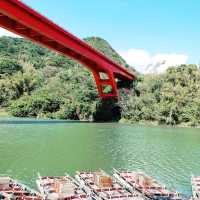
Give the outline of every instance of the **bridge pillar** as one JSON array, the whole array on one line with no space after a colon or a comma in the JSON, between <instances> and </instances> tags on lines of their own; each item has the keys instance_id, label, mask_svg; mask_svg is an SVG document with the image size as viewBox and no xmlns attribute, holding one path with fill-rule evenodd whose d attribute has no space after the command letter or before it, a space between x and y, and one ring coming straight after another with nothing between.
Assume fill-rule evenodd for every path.
<instances>
[{"instance_id":1,"label":"bridge pillar","mask_svg":"<svg viewBox=\"0 0 200 200\"><path fill-rule=\"evenodd\" d=\"M98 102L96 107L96 111L93 115L93 118L95 122L116 122L120 120L121 118L121 108L118 102L118 99L116 98L106 98L102 99L101 97Z\"/></svg>"}]
</instances>

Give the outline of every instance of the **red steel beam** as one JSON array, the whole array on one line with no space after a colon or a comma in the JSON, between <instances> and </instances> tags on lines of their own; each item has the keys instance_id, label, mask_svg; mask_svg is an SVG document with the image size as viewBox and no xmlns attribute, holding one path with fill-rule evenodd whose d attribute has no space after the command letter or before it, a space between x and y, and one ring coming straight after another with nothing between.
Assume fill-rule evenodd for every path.
<instances>
[{"instance_id":1,"label":"red steel beam","mask_svg":"<svg viewBox=\"0 0 200 200\"><path fill-rule=\"evenodd\" d=\"M117 97L118 95L116 82L116 78L123 81L127 81L134 80L135 76L130 72L126 69L113 61L86 43L70 33L60 27L23 3L18 0L0 0L0 26L10 31L20 35L48 48L58 52L62 54L78 61L83 64L91 70L94 76L100 97L104 98ZM103 90L104 86L108 86L107 85L111 86L111 92L107 94ZM107 74L107 79L105 80L101 78L100 73L103 73Z\"/></svg>"}]
</instances>

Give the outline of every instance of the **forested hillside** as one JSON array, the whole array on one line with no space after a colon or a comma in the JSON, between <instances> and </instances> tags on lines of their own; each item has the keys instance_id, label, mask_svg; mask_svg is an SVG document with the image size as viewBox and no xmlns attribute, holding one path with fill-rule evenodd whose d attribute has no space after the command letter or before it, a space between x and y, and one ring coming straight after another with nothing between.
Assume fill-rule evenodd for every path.
<instances>
[{"instance_id":1,"label":"forested hillside","mask_svg":"<svg viewBox=\"0 0 200 200\"><path fill-rule=\"evenodd\" d=\"M123 106L123 111L122 115L126 120L135 122L136 121L149 121L156 122L162 124L177 125L177 124L193 126L197 126L200 122L200 72L199 68L195 65L182 65L175 67L170 67L164 74L160 75L150 75L140 76L134 89L130 93L126 99L122 102Z\"/></svg>"},{"instance_id":2,"label":"forested hillside","mask_svg":"<svg viewBox=\"0 0 200 200\"><path fill-rule=\"evenodd\" d=\"M84 67L72 60L33 44L25 39L18 38L0 37L0 110L7 110L11 115L19 117L58 118L58 119L97 120L105 121L108 119L119 120L131 122L146 122L148 121L160 124L164 124L175 125L179 124L193 126L199 125L200 121L200 71L196 65L183 65L169 68L164 74L156 75L138 75L138 79L134 83L132 89L120 89L121 98L118 103L114 101L103 102L98 98L95 84L91 73ZM131 69L126 63L106 41L97 37L85 38L85 41L119 63ZM101 109L108 107L114 112L104 112L108 109Z\"/></svg>"}]
</instances>

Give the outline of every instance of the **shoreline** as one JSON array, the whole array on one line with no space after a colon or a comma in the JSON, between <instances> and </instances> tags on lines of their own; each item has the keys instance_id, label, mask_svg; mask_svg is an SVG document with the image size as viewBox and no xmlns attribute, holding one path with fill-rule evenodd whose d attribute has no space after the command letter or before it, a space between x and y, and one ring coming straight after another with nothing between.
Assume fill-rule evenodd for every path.
<instances>
[{"instance_id":1,"label":"shoreline","mask_svg":"<svg viewBox=\"0 0 200 200\"><path fill-rule=\"evenodd\" d=\"M192 126L191 124L187 123L183 123L175 125L161 124L160 125L158 121L142 121L134 122L136 121L127 120L122 118L122 119L119 120L119 123L124 124L133 124L144 125L157 127L162 126L170 128L194 128L198 129L200 128L200 124L196 126Z\"/></svg>"},{"instance_id":2,"label":"shoreline","mask_svg":"<svg viewBox=\"0 0 200 200\"><path fill-rule=\"evenodd\" d=\"M105 122L98 122L86 120L77 120L59 119L41 118L36 118L26 117L28 118L15 117L11 115L3 109L0 109L0 121L2 121L4 123L8 121L8 120L10 121L9 117L10 118L13 118L14 121L20 121L20 120L29 122L37 120L35 121L39 121L46 122L50 121L53 123L54 121L60 123L64 122L68 122L93 123L107 123L109 122ZM160 124L156 121L141 121L137 122L129 120L123 119L122 117L117 123L123 124L142 125L146 126L161 127L163 126L169 128L194 128L198 129L200 128L200 124L196 126L192 126L188 123L183 123L176 125ZM115 121L113 123L116 123ZM0 124L2 124L1 122ZM108 123L111 123L111 122Z\"/></svg>"},{"instance_id":3,"label":"shoreline","mask_svg":"<svg viewBox=\"0 0 200 200\"><path fill-rule=\"evenodd\" d=\"M4 109L0 108L0 118L9 117L10 117L9 113Z\"/></svg>"}]
</instances>

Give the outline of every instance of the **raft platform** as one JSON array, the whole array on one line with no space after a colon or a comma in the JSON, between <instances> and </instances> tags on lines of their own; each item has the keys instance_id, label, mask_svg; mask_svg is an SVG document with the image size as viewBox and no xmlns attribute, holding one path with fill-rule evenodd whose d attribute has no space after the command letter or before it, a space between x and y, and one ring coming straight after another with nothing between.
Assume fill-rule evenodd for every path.
<instances>
[{"instance_id":1,"label":"raft platform","mask_svg":"<svg viewBox=\"0 0 200 200\"><path fill-rule=\"evenodd\" d=\"M190 199L196 200L200 200L200 176L192 176L191 178L192 192L192 198Z\"/></svg>"},{"instance_id":2,"label":"raft platform","mask_svg":"<svg viewBox=\"0 0 200 200\"><path fill-rule=\"evenodd\" d=\"M187 200L200 200L200 176L192 176L191 180L192 188L192 197L186 198L182 195L176 191L172 191L152 177L151 177L140 171L128 171L124 170L119 171L113 168L113 172L112 176L109 175L104 171L100 169L96 171L77 171L74 178L67 174L67 173L62 176L41 176L39 173L36 182L38 192L21 183L20 182L9 177L0 177L0 199L9 200Z\"/></svg>"},{"instance_id":3,"label":"raft platform","mask_svg":"<svg viewBox=\"0 0 200 200\"><path fill-rule=\"evenodd\" d=\"M131 191L127 189L129 188L124 187L121 183L114 178L105 173L102 169L98 171L92 172L77 172L76 176L75 176L78 181L83 189L88 192L93 199L100 200L110 200L108 199L117 200L144 200L145 198L142 193L140 193L137 191Z\"/></svg>"},{"instance_id":4,"label":"raft platform","mask_svg":"<svg viewBox=\"0 0 200 200\"><path fill-rule=\"evenodd\" d=\"M160 183L155 179L152 177L147 175L143 172L139 171L120 171L114 170L114 174L113 176L115 177L123 184L131 190L136 190L144 194L147 198L157 200L181 200L182 198L180 194L176 191L171 191L166 188L166 186Z\"/></svg>"}]
</instances>

